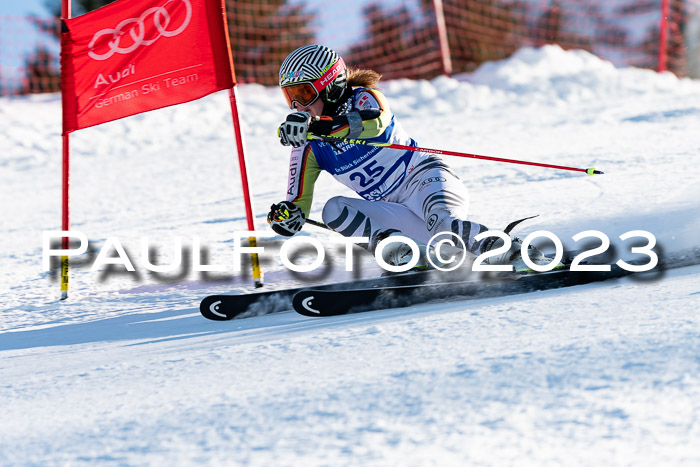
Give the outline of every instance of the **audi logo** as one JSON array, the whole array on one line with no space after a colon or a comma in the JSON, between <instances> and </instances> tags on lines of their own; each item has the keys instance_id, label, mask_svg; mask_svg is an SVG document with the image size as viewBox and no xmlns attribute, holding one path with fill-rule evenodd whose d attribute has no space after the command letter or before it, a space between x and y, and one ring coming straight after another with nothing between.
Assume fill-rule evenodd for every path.
<instances>
[{"instance_id":1,"label":"audi logo","mask_svg":"<svg viewBox=\"0 0 700 467\"><path fill-rule=\"evenodd\" d=\"M133 51L141 45L146 46L153 44L159 37L172 37L181 33L191 21L192 11L190 0L168 0L163 6L151 8L145 11L137 18L129 18L122 21L113 29L103 29L95 33L89 45L88 55L95 60L106 60L116 53L127 54ZM186 9L184 19L180 25L172 30L168 30L171 26L171 16L166 7L169 3L183 2ZM151 14L153 23L158 33L155 37L146 39L146 28L145 21ZM112 35L107 44L99 43L101 49L105 44L109 50L101 54L95 52L95 46L103 36ZM133 43L125 47L121 47L121 41L128 31Z\"/></svg>"}]
</instances>

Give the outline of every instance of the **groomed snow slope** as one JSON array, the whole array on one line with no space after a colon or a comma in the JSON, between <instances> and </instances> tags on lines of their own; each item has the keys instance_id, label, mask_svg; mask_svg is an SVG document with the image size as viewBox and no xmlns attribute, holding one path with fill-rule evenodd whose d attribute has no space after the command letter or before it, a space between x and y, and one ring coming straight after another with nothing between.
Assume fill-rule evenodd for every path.
<instances>
[{"instance_id":1,"label":"groomed snow slope","mask_svg":"<svg viewBox=\"0 0 700 467\"><path fill-rule=\"evenodd\" d=\"M3 206L0 282L3 304L0 322L0 465L190 465L194 464L309 465L546 465L695 465L700 458L700 266L671 271L652 281L629 280L499 299L447 303L316 320L289 312L221 323L201 319L196 307L204 294L249 291L250 277L240 272L227 281L209 281L186 269L158 277L144 270L139 241L146 235L158 250L157 263L172 261L174 236L188 245L199 236L213 263L230 265L233 231L246 229L227 95L223 92L196 102L125 119L72 134L72 228L87 234L95 254L110 236L120 239L139 273L90 271L90 256L73 267L70 300L59 303L57 277L42 270L41 232L60 228L60 100L57 95L0 101L0 171ZM398 118L422 146L604 170L602 177L468 159L450 159L470 190L472 219L497 228L520 216L541 214L517 233L551 230L571 247L574 234L594 228L613 239L631 229L652 231L667 254L700 245L700 192L698 160L700 149L700 82L638 69L618 69L587 53L550 47L522 50L506 61L486 64L471 75L427 81L400 80L381 84ZM273 136L287 111L279 90L244 84L239 90L257 227L264 230L267 207L285 196L288 153ZM346 273L338 261L324 273L307 279L293 276L279 263L277 238L268 243L264 266L268 288L378 275L380 270L365 256L358 274ZM350 193L327 176L320 177L312 217L318 220L325 198ZM335 234L308 226L302 233L325 241ZM617 243L619 256L628 257L629 245Z\"/></svg>"}]
</instances>

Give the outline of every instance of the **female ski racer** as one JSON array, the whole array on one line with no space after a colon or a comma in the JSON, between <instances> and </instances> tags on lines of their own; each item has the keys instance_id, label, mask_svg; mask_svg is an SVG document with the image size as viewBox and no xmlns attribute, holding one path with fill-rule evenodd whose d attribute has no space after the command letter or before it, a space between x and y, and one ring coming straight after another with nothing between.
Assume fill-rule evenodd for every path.
<instances>
[{"instance_id":1,"label":"female ski racer","mask_svg":"<svg viewBox=\"0 0 700 467\"><path fill-rule=\"evenodd\" d=\"M489 229L485 226L467 219L469 198L468 192L457 175L444 161L432 154L341 142L327 142L308 138L308 133L347 139L357 139L416 147L417 143L403 129L392 112L385 97L376 87L381 75L371 70L347 69L343 59L333 50L322 45L307 45L294 51L283 61L279 74L279 84L289 106L294 112L289 114L277 131L281 144L292 147L286 200L271 206L268 221L274 231L282 236L292 236L301 230L310 211L315 181L323 169L340 182L355 191L361 198L337 196L326 201L321 217L327 226L344 236L369 238L369 243L362 246L374 253L377 243L391 235L405 235L416 241L422 251L418 267L426 267L425 244L438 232L452 232L460 237L471 254L477 255L503 244L503 240L493 236L477 241L474 236ZM410 246L401 242L391 242L382 252L383 259L390 265L399 266L409 263L413 256ZM484 261L490 264L509 264L519 260L521 243L516 240L507 252ZM543 255L533 248L529 256L535 262Z\"/></svg>"}]
</instances>

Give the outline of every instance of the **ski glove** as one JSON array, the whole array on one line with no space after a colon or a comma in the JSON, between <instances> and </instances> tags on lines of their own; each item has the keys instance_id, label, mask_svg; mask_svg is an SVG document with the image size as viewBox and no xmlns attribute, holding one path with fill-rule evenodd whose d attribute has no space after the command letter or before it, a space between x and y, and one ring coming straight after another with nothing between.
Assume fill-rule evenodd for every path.
<instances>
[{"instance_id":1,"label":"ski glove","mask_svg":"<svg viewBox=\"0 0 700 467\"><path fill-rule=\"evenodd\" d=\"M299 147L303 145L307 142L307 136L309 125L311 121L311 115L307 112L295 112L288 115L285 122L281 124L278 130L278 136L282 145L287 146Z\"/></svg>"},{"instance_id":2,"label":"ski glove","mask_svg":"<svg viewBox=\"0 0 700 467\"><path fill-rule=\"evenodd\" d=\"M381 112L377 109L370 109L350 112L345 114L332 117L328 116L318 116L313 119L309 126L309 130L312 134L321 135L331 135L332 131L348 126L348 135L344 138L356 138L364 131L363 122L376 119L381 116Z\"/></svg>"},{"instance_id":3,"label":"ski glove","mask_svg":"<svg viewBox=\"0 0 700 467\"><path fill-rule=\"evenodd\" d=\"M284 201L274 204L270 207L270 211L267 217L267 220L273 230L279 235L292 237L301 230L306 220L305 215L299 207L288 201Z\"/></svg>"}]
</instances>

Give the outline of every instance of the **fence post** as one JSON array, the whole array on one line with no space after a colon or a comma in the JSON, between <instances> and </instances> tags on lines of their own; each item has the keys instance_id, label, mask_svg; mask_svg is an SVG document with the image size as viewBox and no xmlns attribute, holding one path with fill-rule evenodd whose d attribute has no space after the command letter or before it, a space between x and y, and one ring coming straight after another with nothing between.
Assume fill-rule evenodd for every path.
<instances>
[{"instance_id":1,"label":"fence post","mask_svg":"<svg viewBox=\"0 0 700 467\"><path fill-rule=\"evenodd\" d=\"M449 46L442 2L442 0L433 0L433 4L435 13L441 57L442 61L443 74L450 76L452 73L452 66Z\"/></svg>"},{"instance_id":2,"label":"fence post","mask_svg":"<svg viewBox=\"0 0 700 467\"><path fill-rule=\"evenodd\" d=\"M661 7L660 33L659 38L659 43L658 62L657 71L660 72L666 71L667 61L667 45L668 27L669 5L669 0L662 0Z\"/></svg>"}]
</instances>

